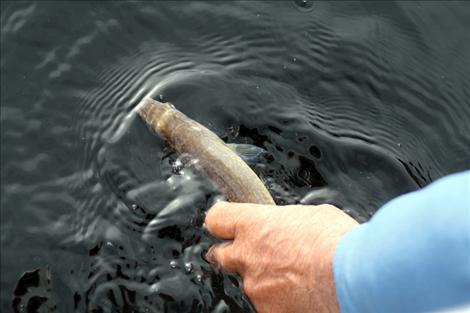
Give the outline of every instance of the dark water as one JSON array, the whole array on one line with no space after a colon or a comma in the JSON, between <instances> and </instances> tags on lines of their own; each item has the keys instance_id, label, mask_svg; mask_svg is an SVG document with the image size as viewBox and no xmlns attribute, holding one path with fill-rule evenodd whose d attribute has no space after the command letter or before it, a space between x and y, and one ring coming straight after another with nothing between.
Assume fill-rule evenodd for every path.
<instances>
[{"instance_id":1,"label":"dark water","mask_svg":"<svg viewBox=\"0 0 470 313\"><path fill-rule=\"evenodd\" d=\"M400 194L423 187L443 175L470 168L470 4L463 2L317 2L299 0L263 2L92 2L1 2L1 312L253 312L239 288L238 277L215 274L200 255L213 241L200 229L204 212L218 194L208 181L187 169L174 171L171 152L130 111L147 94L173 102L179 109L213 130L229 142L255 144L268 152L253 168L263 178L278 203L335 203L360 221L366 221L384 202Z\"/></svg>"}]
</instances>

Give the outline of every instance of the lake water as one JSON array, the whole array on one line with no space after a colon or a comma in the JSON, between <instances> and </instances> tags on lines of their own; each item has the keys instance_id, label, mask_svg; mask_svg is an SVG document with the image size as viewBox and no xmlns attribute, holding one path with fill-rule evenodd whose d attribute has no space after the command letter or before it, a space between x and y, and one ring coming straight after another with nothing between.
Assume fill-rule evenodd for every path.
<instances>
[{"instance_id":1,"label":"lake water","mask_svg":"<svg viewBox=\"0 0 470 313\"><path fill-rule=\"evenodd\" d=\"M177 108L214 131L227 142L253 144L267 151L252 167L265 182L277 203L334 203L363 223L383 204L397 195L423 187L438 178L470 167L470 6L468 2L296 1L118 2L77 1L1 2L1 312L254 312L241 290L237 276L214 273L200 255L214 242L201 228L205 210L220 196L210 182L198 174L174 165L175 156L131 111L145 95L174 103Z\"/></svg>"}]
</instances>

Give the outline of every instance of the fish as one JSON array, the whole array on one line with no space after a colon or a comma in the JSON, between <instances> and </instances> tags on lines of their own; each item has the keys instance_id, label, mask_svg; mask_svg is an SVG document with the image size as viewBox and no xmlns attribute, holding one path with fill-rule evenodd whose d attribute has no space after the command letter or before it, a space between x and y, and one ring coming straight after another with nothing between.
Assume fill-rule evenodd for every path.
<instances>
[{"instance_id":1,"label":"fish","mask_svg":"<svg viewBox=\"0 0 470 313\"><path fill-rule=\"evenodd\" d=\"M256 146L251 144L235 143L227 143L227 147L228 145L235 153L241 157L241 159L249 165L254 165L263 162L263 158L265 161L265 156L267 155L267 151L262 148Z\"/></svg>"},{"instance_id":2,"label":"fish","mask_svg":"<svg viewBox=\"0 0 470 313\"><path fill-rule=\"evenodd\" d=\"M136 110L143 121L179 155L188 155L197 162L197 167L211 179L220 189L229 201L273 205L276 204L265 185L252 169L247 165L237 153L213 132L175 108L173 104L166 102L165 103L146 97L137 105Z\"/></svg>"}]
</instances>

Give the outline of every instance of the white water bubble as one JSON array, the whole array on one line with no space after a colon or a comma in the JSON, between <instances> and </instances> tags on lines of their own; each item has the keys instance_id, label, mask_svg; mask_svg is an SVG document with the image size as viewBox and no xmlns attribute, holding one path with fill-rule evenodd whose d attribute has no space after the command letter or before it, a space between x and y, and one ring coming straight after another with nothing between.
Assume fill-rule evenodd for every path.
<instances>
[{"instance_id":1,"label":"white water bubble","mask_svg":"<svg viewBox=\"0 0 470 313\"><path fill-rule=\"evenodd\" d=\"M178 174L179 174L184 167L184 165L182 161L178 159L171 164L172 165L172 169L173 173Z\"/></svg>"},{"instance_id":2,"label":"white water bubble","mask_svg":"<svg viewBox=\"0 0 470 313\"><path fill-rule=\"evenodd\" d=\"M159 288L159 284L157 283L152 284L149 288L151 293L153 293L157 292Z\"/></svg>"},{"instance_id":3,"label":"white water bubble","mask_svg":"<svg viewBox=\"0 0 470 313\"><path fill-rule=\"evenodd\" d=\"M312 0L294 0L295 5L302 11L307 12L311 10L313 6L314 1Z\"/></svg>"},{"instance_id":4,"label":"white water bubble","mask_svg":"<svg viewBox=\"0 0 470 313\"><path fill-rule=\"evenodd\" d=\"M173 269L176 269L178 266L178 262L176 260L172 260L170 263L170 267Z\"/></svg>"},{"instance_id":5,"label":"white water bubble","mask_svg":"<svg viewBox=\"0 0 470 313\"><path fill-rule=\"evenodd\" d=\"M184 266L186 273L191 273L193 269L193 266L191 262L186 262L184 265Z\"/></svg>"}]
</instances>

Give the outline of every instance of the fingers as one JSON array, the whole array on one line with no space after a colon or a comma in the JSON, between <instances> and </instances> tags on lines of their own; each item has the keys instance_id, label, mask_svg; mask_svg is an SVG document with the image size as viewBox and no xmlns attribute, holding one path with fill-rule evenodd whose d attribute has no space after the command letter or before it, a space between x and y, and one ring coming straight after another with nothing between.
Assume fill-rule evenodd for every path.
<instances>
[{"instance_id":1,"label":"fingers","mask_svg":"<svg viewBox=\"0 0 470 313\"><path fill-rule=\"evenodd\" d=\"M210 208L206 215L205 222L206 227L210 234L221 239L227 239L232 241L212 246L206 254L206 260L217 270L223 269L229 272L237 272L243 276L244 258L242 251L247 247L246 240L241 234L246 230L252 230L257 227L258 219L263 219L263 212L270 211L276 206L244 203L237 203L219 202Z\"/></svg>"},{"instance_id":2,"label":"fingers","mask_svg":"<svg viewBox=\"0 0 470 313\"><path fill-rule=\"evenodd\" d=\"M237 232L237 228L241 228L245 224L249 222L253 215L254 210L256 209L254 204L219 202L210 208L206 215L205 222L207 229L212 235L221 239L234 239Z\"/></svg>"},{"instance_id":3,"label":"fingers","mask_svg":"<svg viewBox=\"0 0 470 313\"><path fill-rule=\"evenodd\" d=\"M210 263L216 272L223 270L230 272L240 272L241 268L241 262L240 262L238 250L234 247L233 242L227 242L219 244L213 245L208 251L205 256L206 260Z\"/></svg>"}]
</instances>

